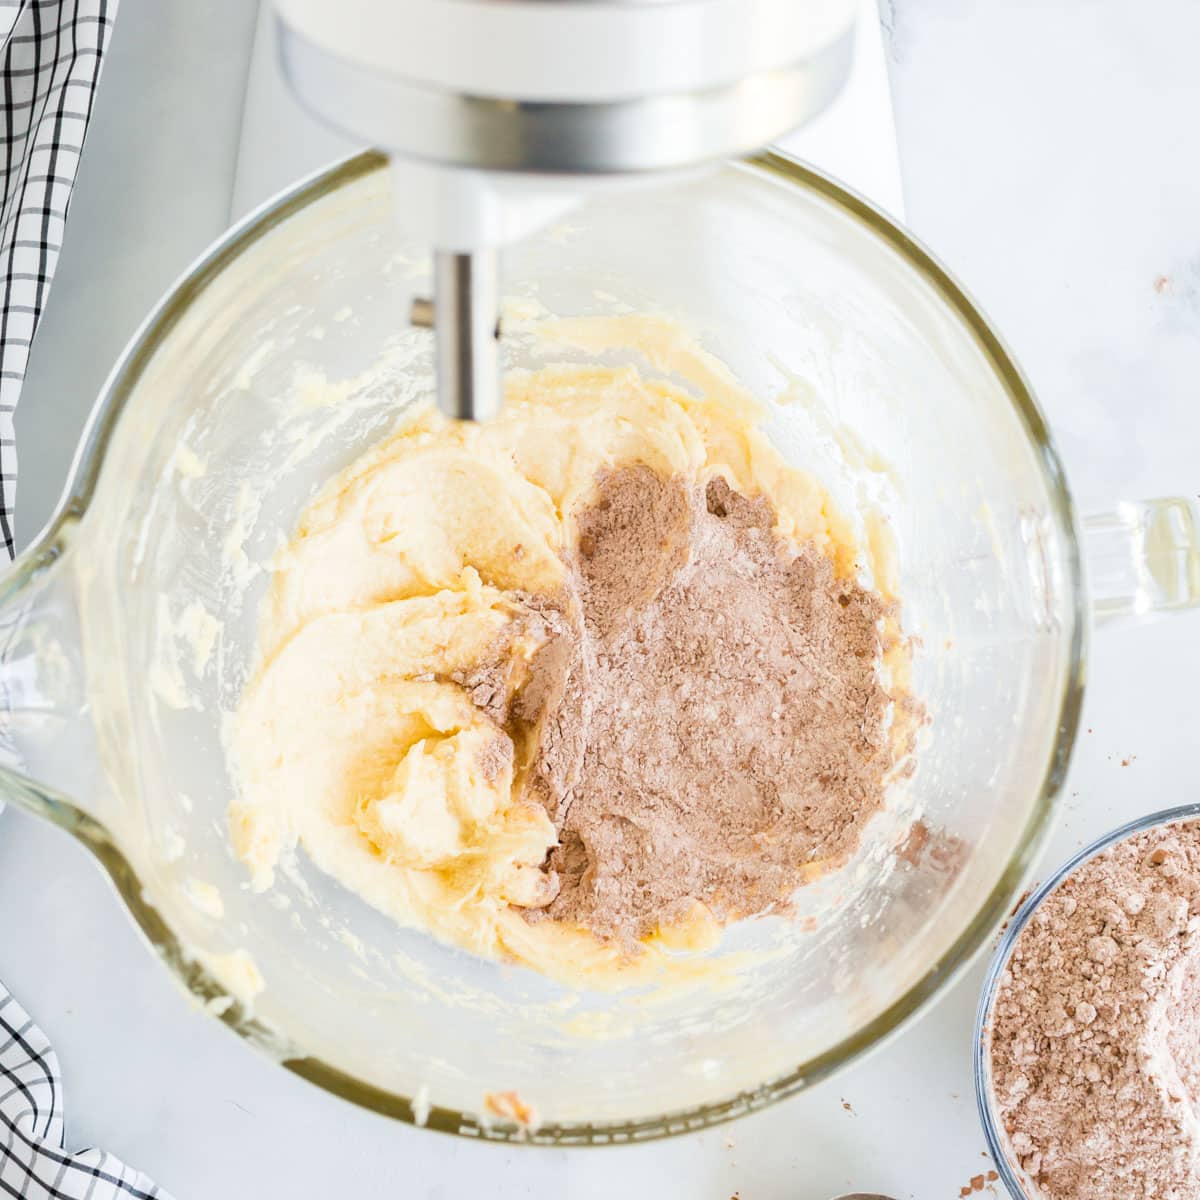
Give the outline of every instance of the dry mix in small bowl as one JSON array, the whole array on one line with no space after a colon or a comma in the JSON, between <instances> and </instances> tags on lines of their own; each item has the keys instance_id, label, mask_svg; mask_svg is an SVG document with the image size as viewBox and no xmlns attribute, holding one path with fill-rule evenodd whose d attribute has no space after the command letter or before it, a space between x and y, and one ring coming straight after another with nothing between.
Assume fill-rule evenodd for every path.
<instances>
[{"instance_id":1,"label":"dry mix in small bowl","mask_svg":"<svg viewBox=\"0 0 1200 1200\"><path fill-rule=\"evenodd\" d=\"M1176 821L1144 827L1083 860L1010 931L1011 951L984 1009L980 1065L991 1074L990 1096L980 1092L986 1122L1029 1195L1048 1200L1184 1200L1200 1195L1200 821Z\"/></svg>"}]
</instances>

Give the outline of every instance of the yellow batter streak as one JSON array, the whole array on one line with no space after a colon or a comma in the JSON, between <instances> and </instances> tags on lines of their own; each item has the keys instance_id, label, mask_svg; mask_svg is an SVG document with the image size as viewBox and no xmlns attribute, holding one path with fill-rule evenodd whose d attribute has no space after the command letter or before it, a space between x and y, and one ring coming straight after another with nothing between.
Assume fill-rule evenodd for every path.
<instances>
[{"instance_id":1,"label":"yellow batter streak","mask_svg":"<svg viewBox=\"0 0 1200 1200\"><path fill-rule=\"evenodd\" d=\"M453 424L426 410L331 481L302 515L291 544L279 558L263 614L257 674L243 695L231 748L241 787L231 812L234 845L260 890L269 887L282 849L298 841L316 865L396 920L481 955L517 960L567 983L605 987L682 970L672 951L708 947L719 933L705 913L681 927L657 931L633 959L581 927L524 920L519 907L544 901L541 864L556 838L546 811L513 793L513 748L508 736L449 677L504 645L518 666L509 687L516 688L537 644L513 629L514 592L551 593L564 576L562 552L574 543L573 514L593 497L598 471L637 462L690 480L722 475L743 495L767 495L779 516L778 533L798 541L814 539L850 570L850 553L816 481L787 466L758 428L763 413L712 360L705 360L707 395L699 398L630 369L551 368L508 376L504 414L487 425ZM668 368L681 344L665 323L628 318L601 336L637 347ZM564 322L562 340L584 341Z\"/></svg>"}]
</instances>

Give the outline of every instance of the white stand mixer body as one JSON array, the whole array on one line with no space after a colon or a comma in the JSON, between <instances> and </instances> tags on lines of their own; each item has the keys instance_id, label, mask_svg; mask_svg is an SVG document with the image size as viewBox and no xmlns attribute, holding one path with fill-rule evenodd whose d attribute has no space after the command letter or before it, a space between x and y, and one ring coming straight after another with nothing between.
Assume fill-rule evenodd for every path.
<instances>
[{"instance_id":1,"label":"white stand mixer body","mask_svg":"<svg viewBox=\"0 0 1200 1200\"><path fill-rule=\"evenodd\" d=\"M434 248L437 293L429 312L438 337L439 403L448 416L480 417L494 412L499 402L495 252L561 216L589 193L606 188L640 186L759 148L818 113L840 89L850 69L855 0L338 0L276 0L283 69L299 101L339 129L388 151L395 164L399 219L410 234Z\"/></svg>"}]
</instances>

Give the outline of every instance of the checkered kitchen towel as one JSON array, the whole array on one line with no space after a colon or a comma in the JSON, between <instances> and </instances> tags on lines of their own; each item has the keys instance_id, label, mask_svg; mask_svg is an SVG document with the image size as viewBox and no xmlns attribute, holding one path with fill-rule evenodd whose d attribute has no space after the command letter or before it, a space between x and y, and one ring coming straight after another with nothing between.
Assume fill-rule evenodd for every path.
<instances>
[{"instance_id":1,"label":"checkered kitchen towel","mask_svg":"<svg viewBox=\"0 0 1200 1200\"><path fill-rule=\"evenodd\" d=\"M13 505L16 477L13 417L34 334L61 249L66 213L118 0L0 0L0 321L0 539L7 557L13 556ZM63 1087L57 1058L43 1033L0 984L0 1198L19 1200L170 1200L149 1179L95 1148L71 1155L64 1148Z\"/></svg>"},{"instance_id":2,"label":"checkered kitchen towel","mask_svg":"<svg viewBox=\"0 0 1200 1200\"><path fill-rule=\"evenodd\" d=\"M3 172L0 199L0 539L9 558L14 554L13 509L16 481L16 461L13 416L27 365L29 351L58 259L66 215L103 58L119 0L0 0L0 168Z\"/></svg>"},{"instance_id":3,"label":"checkered kitchen towel","mask_svg":"<svg viewBox=\"0 0 1200 1200\"><path fill-rule=\"evenodd\" d=\"M64 1151L63 1086L57 1058L43 1033L0 984L0 1196L17 1200L170 1200L169 1196L136 1170L124 1166L110 1154L92 1148L73 1154Z\"/></svg>"}]
</instances>

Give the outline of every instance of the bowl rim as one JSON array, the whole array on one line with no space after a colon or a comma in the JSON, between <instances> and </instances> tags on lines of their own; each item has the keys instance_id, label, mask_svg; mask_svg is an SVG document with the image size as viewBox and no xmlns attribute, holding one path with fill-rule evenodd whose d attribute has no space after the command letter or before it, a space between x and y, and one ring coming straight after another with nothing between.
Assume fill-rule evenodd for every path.
<instances>
[{"instance_id":1,"label":"bowl rim","mask_svg":"<svg viewBox=\"0 0 1200 1200\"><path fill-rule=\"evenodd\" d=\"M965 971L1008 912L1049 832L1077 733L1083 696L1087 624L1077 516L1057 451L1027 381L981 309L932 253L881 209L838 182L784 154L769 151L735 162L731 166L819 196L899 255L927 283L970 334L1005 391L1035 453L1047 490L1050 518L1062 545L1067 603L1062 619L1065 649L1056 732L1030 811L1013 853L987 897L950 946L906 992L864 1026L816 1056L725 1099L692 1108L627 1121L565 1122L531 1130L436 1106L373 1085L304 1052L280 1055L280 1033L254 1018L241 1004L207 1009L235 1033L297 1075L360 1106L414 1125L473 1138L523 1144L602 1145L649 1141L704 1129L771 1105L830 1076L894 1035ZM264 202L221 236L178 279L133 335L100 391L82 435L59 506L39 535L0 577L0 603L18 593L62 558L93 497L105 452L123 409L160 344L214 278L274 229L319 200L388 166L386 156L368 149L317 171ZM145 939L189 994L203 1004L228 992L187 950L145 896L136 873L107 829L69 798L32 780L13 767L0 766L0 796L68 831L94 853Z\"/></svg>"},{"instance_id":2,"label":"bowl rim","mask_svg":"<svg viewBox=\"0 0 1200 1200\"><path fill-rule=\"evenodd\" d=\"M1014 1200L1044 1200L1039 1193L1029 1191L1022 1183L1008 1151L1006 1135L1001 1130L994 1108L990 1066L990 1023L999 988L1020 935L1043 902L1076 870L1103 852L1137 834L1168 825L1200 819L1200 802L1161 810L1133 819L1103 834L1068 858L1022 900L1004 929L989 963L982 987L975 1020L972 1051L975 1098L989 1153L1001 1180Z\"/></svg>"}]
</instances>

